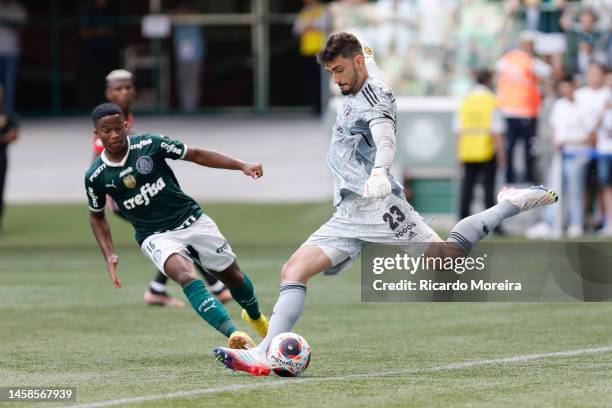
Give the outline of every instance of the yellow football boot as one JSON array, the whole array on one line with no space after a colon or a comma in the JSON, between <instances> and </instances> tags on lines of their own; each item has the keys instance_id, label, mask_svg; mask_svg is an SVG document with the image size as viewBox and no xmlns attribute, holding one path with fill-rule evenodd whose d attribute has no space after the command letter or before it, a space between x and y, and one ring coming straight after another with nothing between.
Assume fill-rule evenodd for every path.
<instances>
[{"instance_id":1,"label":"yellow football boot","mask_svg":"<svg viewBox=\"0 0 612 408\"><path fill-rule=\"evenodd\" d=\"M230 336L228 340L228 347L231 349L253 349L256 345L252 338L246 333L242 331L234 331Z\"/></svg>"},{"instance_id":2,"label":"yellow football boot","mask_svg":"<svg viewBox=\"0 0 612 408\"><path fill-rule=\"evenodd\" d=\"M246 322L263 338L266 336L268 330L269 322L265 315L261 314L259 318L256 320L251 319L244 308L241 313L241 318Z\"/></svg>"}]
</instances>

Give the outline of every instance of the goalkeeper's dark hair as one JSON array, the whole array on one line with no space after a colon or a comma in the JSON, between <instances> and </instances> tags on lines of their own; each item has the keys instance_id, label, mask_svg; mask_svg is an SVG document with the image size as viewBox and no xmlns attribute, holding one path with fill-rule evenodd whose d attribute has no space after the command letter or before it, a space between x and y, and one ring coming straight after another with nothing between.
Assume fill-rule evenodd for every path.
<instances>
[{"instance_id":1,"label":"goalkeeper's dark hair","mask_svg":"<svg viewBox=\"0 0 612 408\"><path fill-rule=\"evenodd\" d=\"M103 103L96 106L91 113L91 117L95 127L98 120L104 117L108 116L117 115L117 114L122 116L124 115L122 109L117 105L113 103Z\"/></svg>"},{"instance_id":2,"label":"goalkeeper's dark hair","mask_svg":"<svg viewBox=\"0 0 612 408\"><path fill-rule=\"evenodd\" d=\"M346 58L352 58L358 55L363 55L362 45L354 35L344 32L340 32L330 36L324 48L318 53L317 58L318 62L323 65L339 56L342 56Z\"/></svg>"}]
</instances>

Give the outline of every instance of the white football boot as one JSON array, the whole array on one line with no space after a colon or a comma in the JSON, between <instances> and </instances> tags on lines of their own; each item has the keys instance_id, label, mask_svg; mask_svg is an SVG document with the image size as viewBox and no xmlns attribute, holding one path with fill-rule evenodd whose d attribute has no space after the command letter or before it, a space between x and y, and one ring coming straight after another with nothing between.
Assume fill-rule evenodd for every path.
<instances>
[{"instance_id":1,"label":"white football boot","mask_svg":"<svg viewBox=\"0 0 612 408\"><path fill-rule=\"evenodd\" d=\"M558 196L556 192L543 186L531 186L533 187L518 189L520 188L505 187L500 191L497 197L498 202L507 201L518 207L521 212L529 210L543 206L552 204L558 201Z\"/></svg>"},{"instance_id":2,"label":"white football boot","mask_svg":"<svg viewBox=\"0 0 612 408\"><path fill-rule=\"evenodd\" d=\"M234 349L222 347L217 347L213 351L218 361L222 363L225 367L237 371L244 371L254 376L268 376L272 370L267 360L266 353L258 348L256 348L245 350Z\"/></svg>"}]
</instances>

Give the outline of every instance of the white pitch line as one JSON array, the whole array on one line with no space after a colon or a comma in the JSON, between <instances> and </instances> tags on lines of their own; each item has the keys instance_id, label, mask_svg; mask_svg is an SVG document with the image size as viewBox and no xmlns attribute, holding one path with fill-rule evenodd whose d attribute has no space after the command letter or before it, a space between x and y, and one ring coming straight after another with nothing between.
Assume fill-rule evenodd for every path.
<instances>
[{"instance_id":1,"label":"white pitch line","mask_svg":"<svg viewBox=\"0 0 612 408\"><path fill-rule=\"evenodd\" d=\"M488 365L505 364L537 360L556 357L568 357L586 354L590 354L612 352L612 346L591 348L536 354L519 355L502 358L470 361L454 363L438 366L423 368L411 368L370 373L352 374L339 376L317 377L309 377L289 379L279 379L273 382L266 382L250 384L238 384L222 387L199 389L160 394L101 401L68 406L70 408L95 408L176 398L181 398L222 393L290 385L324 381L342 381L399 375L417 374L451 370L457 370Z\"/></svg>"}]
</instances>

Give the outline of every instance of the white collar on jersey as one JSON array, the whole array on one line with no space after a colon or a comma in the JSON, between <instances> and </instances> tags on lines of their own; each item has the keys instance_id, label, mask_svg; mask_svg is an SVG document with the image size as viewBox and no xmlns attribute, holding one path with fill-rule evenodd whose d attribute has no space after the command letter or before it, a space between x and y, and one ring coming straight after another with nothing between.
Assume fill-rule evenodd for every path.
<instances>
[{"instance_id":1,"label":"white collar on jersey","mask_svg":"<svg viewBox=\"0 0 612 408\"><path fill-rule=\"evenodd\" d=\"M120 167L125 165L131 149L130 138L129 136L127 137L128 141L128 146L126 154L124 156L120 162L113 162L108 159L106 155L106 150L103 150L100 156L103 162L104 163L108 166L113 167Z\"/></svg>"}]
</instances>

